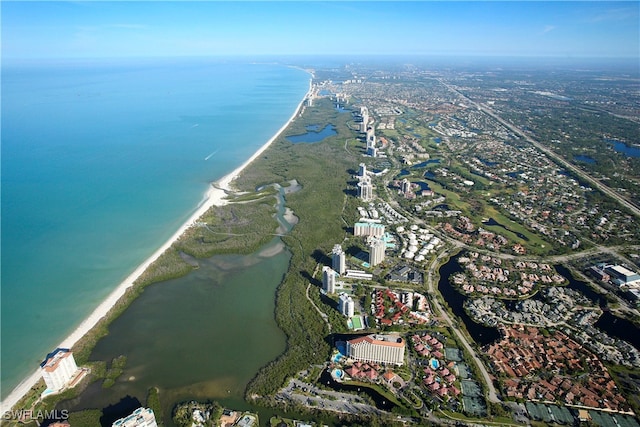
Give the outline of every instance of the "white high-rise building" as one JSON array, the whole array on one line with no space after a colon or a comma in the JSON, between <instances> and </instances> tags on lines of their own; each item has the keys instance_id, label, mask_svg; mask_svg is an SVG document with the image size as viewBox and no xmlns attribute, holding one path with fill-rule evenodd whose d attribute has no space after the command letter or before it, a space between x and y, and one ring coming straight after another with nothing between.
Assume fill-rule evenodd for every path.
<instances>
[{"instance_id":1,"label":"white high-rise building","mask_svg":"<svg viewBox=\"0 0 640 427\"><path fill-rule=\"evenodd\" d=\"M367 150L368 150L375 147L376 145L376 137L373 129L369 128L368 130L367 128L367 138L366 136Z\"/></svg>"},{"instance_id":2,"label":"white high-rise building","mask_svg":"<svg viewBox=\"0 0 640 427\"><path fill-rule=\"evenodd\" d=\"M354 224L354 236L373 236L380 237L384 235L385 231L385 227L383 224L368 222L359 222Z\"/></svg>"},{"instance_id":3,"label":"white high-rise building","mask_svg":"<svg viewBox=\"0 0 640 427\"><path fill-rule=\"evenodd\" d=\"M335 293L335 289L336 273L331 267L325 266L323 268L323 279L322 281L323 285L323 289L328 293Z\"/></svg>"},{"instance_id":4,"label":"white high-rise building","mask_svg":"<svg viewBox=\"0 0 640 427\"><path fill-rule=\"evenodd\" d=\"M361 107L361 111L362 121L360 124L359 131L366 134L368 125L369 120L368 111L367 107Z\"/></svg>"},{"instance_id":5,"label":"white high-rise building","mask_svg":"<svg viewBox=\"0 0 640 427\"><path fill-rule=\"evenodd\" d=\"M337 273L341 275L345 274L346 270L346 255L343 251L341 245L337 244L333 246L332 255L332 269L336 271Z\"/></svg>"},{"instance_id":6,"label":"white high-rise building","mask_svg":"<svg viewBox=\"0 0 640 427\"><path fill-rule=\"evenodd\" d=\"M149 408L139 407L141 408L136 409L132 414L124 418L119 419L112 424L112 427L157 427L157 424L153 410Z\"/></svg>"},{"instance_id":7,"label":"white high-rise building","mask_svg":"<svg viewBox=\"0 0 640 427\"><path fill-rule=\"evenodd\" d=\"M355 305L353 300L351 296L350 296L345 293L340 293L338 304L340 313L349 318L354 316Z\"/></svg>"},{"instance_id":8,"label":"white high-rise building","mask_svg":"<svg viewBox=\"0 0 640 427\"><path fill-rule=\"evenodd\" d=\"M386 244L383 239L372 237L368 237L369 257L369 263L372 267L377 265L384 261L385 257L385 252Z\"/></svg>"},{"instance_id":9,"label":"white high-rise building","mask_svg":"<svg viewBox=\"0 0 640 427\"><path fill-rule=\"evenodd\" d=\"M405 342L399 335L388 335L372 334L347 341L346 346L347 356L360 361L400 365L404 363Z\"/></svg>"},{"instance_id":10,"label":"white high-rise building","mask_svg":"<svg viewBox=\"0 0 640 427\"><path fill-rule=\"evenodd\" d=\"M56 392L64 388L70 379L72 379L78 370L77 366L72 353L69 349L58 348L47 355L47 357L40 365L42 376L49 390Z\"/></svg>"},{"instance_id":11,"label":"white high-rise building","mask_svg":"<svg viewBox=\"0 0 640 427\"><path fill-rule=\"evenodd\" d=\"M358 176L361 177L366 177L367 175L367 171L366 166L364 163L360 163L359 166Z\"/></svg>"},{"instance_id":12,"label":"white high-rise building","mask_svg":"<svg viewBox=\"0 0 640 427\"><path fill-rule=\"evenodd\" d=\"M373 199L373 186L370 180L366 179L368 180L363 180L357 184L358 192L358 197L364 201L369 201Z\"/></svg>"}]
</instances>

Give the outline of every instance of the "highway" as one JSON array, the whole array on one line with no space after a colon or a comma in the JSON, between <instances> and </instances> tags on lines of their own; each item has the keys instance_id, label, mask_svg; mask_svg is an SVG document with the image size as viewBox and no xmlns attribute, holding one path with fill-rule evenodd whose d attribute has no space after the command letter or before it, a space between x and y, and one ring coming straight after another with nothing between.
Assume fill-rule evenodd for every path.
<instances>
[{"instance_id":1,"label":"highway","mask_svg":"<svg viewBox=\"0 0 640 427\"><path fill-rule=\"evenodd\" d=\"M485 105L476 102L467 97L455 88L438 79L438 81L450 90L458 95L467 102L473 105L480 111L488 115L493 118L512 132L521 137L555 161L567 169L576 174L580 178L610 197L614 199L631 211L635 216L640 217L640 209L617 192L599 181L593 178L577 167L568 162L548 148L543 145L526 134L519 128L503 119L491 109Z\"/></svg>"}]
</instances>

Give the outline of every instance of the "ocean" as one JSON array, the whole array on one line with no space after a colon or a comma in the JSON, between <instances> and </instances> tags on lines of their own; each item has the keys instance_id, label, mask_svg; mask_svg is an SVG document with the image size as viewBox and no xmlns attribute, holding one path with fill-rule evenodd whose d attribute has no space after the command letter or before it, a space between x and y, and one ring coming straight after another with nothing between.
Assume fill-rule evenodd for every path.
<instances>
[{"instance_id":1,"label":"ocean","mask_svg":"<svg viewBox=\"0 0 640 427\"><path fill-rule=\"evenodd\" d=\"M280 65L176 58L140 61L66 61L16 64L2 61L1 185L2 196L1 287L1 390L3 398L43 360L113 289L170 237L201 203L210 183L240 166L287 121L308 89L309 75L301 70Z\"/></svg>"}]
</instances>

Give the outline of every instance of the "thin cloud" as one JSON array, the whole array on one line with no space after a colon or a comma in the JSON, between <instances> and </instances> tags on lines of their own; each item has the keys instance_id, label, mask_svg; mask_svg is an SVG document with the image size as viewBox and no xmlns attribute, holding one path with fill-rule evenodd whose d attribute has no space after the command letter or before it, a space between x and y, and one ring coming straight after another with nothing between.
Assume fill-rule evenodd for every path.
<instances>
[{"instance_id":1,"label":"thin cloud","mask_svg":"<svg viewBox=\"0 0 640 427\"><path fill-rule=\"evenodd\" d=\"M542 31L541 32L543 35L548 33L556 29L557 27L553 25L546 25Z\"/></svg>"},{"instance_id":2,"label":"thin cloud","mask_svg":"<svg viewBox=\"0 0 640 427\"><path fill-rule=\"evenodd\" d=\"M604 11L590 18L587 22L593 23L612 22L621 21L629 19L638 19L638 7L625 7L621 8L609 9Z\"/></svg>"}]
</instances>

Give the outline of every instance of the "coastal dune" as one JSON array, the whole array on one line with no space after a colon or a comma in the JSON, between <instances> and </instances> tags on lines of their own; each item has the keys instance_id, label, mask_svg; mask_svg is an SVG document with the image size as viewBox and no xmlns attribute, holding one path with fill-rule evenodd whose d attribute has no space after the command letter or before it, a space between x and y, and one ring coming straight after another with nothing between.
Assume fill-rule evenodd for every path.
<instances>
[{"instance_id":1,"label":"coastal dune","mask_svg":"<svg viewBox=\"0 0 640 427\"><path fill-rule=\"evenodd\" d=\"M82 321L78 327L56 347L71 348L101 320L116 304L125 293L147 269L153 263L183 235L185 231L195 224L211 207L225 205L227 193L232 192L231 184L249 164L264 152L291 123L299 113L307 96L311 94L311 80L309 90L286 123L244 163L227 175L212 183L203 201L188 219L168 240L140 265L122 282L118 286L89 316ZM10 410L18 403L42 377L39 368L22 381L0 404L0 415ZM19 409L29 409L27 408L15 408Z\"/></svg>"}]
</instances>

